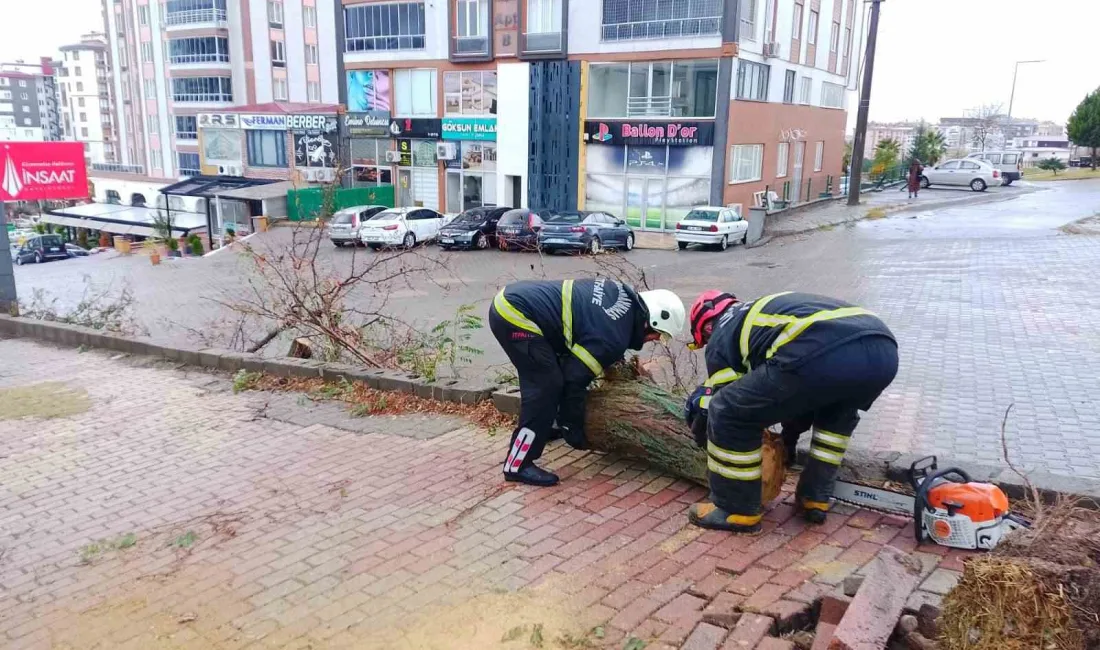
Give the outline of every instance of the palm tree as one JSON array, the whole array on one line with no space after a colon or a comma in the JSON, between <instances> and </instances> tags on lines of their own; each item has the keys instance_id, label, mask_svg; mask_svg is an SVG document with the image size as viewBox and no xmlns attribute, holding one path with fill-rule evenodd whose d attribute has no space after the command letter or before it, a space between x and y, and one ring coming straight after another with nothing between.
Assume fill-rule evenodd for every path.
<instances>
[{"instance_id":1,"label":"palm tree","mask_svg":"<svg viewBox=\"0 0 1100 650\"><path fill-rule=\"evenodd\" d=\"M901 150L901 144L896 140L889 137L878 142L876 146L871 170L872 176L883 177L892 168L897 164L899 155Z\"/></svg>"},{"instance_id":2,"label":"palm tree","mask_svg":"<svg viewBox=\"0 0 1100 650\"><path fill-rule=\"evenodd\" d=\"M946 153L947 147L942 134L938 130L925 129L921 127L918 131L909 155L910 159L915 158L925 165L935 165Z\"/></svg>"}]
</instances>

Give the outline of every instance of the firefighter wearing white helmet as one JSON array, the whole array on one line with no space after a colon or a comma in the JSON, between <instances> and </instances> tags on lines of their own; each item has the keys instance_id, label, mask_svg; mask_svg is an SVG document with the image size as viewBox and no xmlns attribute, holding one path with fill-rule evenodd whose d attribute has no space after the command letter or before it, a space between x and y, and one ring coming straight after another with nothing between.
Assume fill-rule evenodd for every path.
<instances>
[{"instance_id":1,"label":"firefighter wearing white helmet","mask_svg":"<svg viewBox=\"0 0 1100 650\"><path fill-rule=\"evenodd\" d=\"M490 329L517 370L521 393L520 419L511 439L503 470L506 480L542 486L555 485L559 477L534 465L546 443L560 435L574 448L587 449L584 427L587 386L609 366L622 358L627 350L640 350L644 343L678 335L685 326L686 310L678 295L666 290L638 292L622 282L606 278L556 281L523 281L506 286L495 297L489 312Z\"/></svg>"}]
</instances>

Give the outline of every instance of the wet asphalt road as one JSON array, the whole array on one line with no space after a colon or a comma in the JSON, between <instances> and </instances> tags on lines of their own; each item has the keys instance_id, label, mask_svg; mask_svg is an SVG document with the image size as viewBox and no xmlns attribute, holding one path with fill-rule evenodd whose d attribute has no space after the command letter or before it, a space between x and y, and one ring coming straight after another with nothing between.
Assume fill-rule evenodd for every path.
<instances>
[{"instance_id":1,"label":"wet asphalt road","mask_svg":"<svg viewBox=\"0 0 1100 650\"><path fill-rule=\"evenodd\" d=\"M976 205L902 213L815 233L782 238L755 249L732 248L728 252L635 250L626 257L645 272L650 286L675 289L687 302L703 289L722 288L748 298L785 289L831 294L874 310L892 327L900 342L902 365L898 378L861 424L854 444L865 450L939 453L955 459L995 464L1001 460L1000 421L1006 406L1015 404L1007 429L1011 455L1024 467L1066 476L1100 478L1100 340L1097 280L1100 275L1100 236L1065 234L1059 226L1100 212L1100 182L1080 181L1044 184L1041 191ZM146 258L102 256L17 268L15 278L24 301L38 288L69 304L78 298L85 274L94 287L130 285L137 299L139 318L156 339L189 341L188 328L203 330L224 311L210 299L244 294L250 264L228 251L200 260L181 260L152 267ZM476 302L482 312L499 286L518 278L580 276L598 271L593 259L490 251L444 252L433 247L422 250L427 259L444 261L447 269L432 271L433 282L412 274L387 294L388 311L426 326L450 316L459 305ZM505 360L485 330L473 341L487 353L475 363L474 373ZM322 247L323 263L348 267L354 251ZM254 244L276 249L290 239L289 229L276 229ZM352 295L355 305L372 302L367 295ZM353 254L360 264L372 254L357 251ZM920 198L934 201L937 194L925 191Z\"/></svg>"}]
</instances>

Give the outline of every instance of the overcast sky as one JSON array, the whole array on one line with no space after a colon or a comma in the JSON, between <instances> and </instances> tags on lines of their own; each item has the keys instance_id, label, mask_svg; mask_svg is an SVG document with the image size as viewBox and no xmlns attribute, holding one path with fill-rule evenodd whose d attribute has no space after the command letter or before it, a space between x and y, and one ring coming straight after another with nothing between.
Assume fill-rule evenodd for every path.
<instances>
[{"instance_id":1,"label":"overcast sky","mask_svg":"<svg viewBox=\"0 0 1100 650\"><path fill-rule=\"evenodd\" d=\"M1100 86L1100 69L1096 52L1089 53L1089 42L1095 44L1094 27L1100 23L1100 0L884 0L871 103L871 120L881 121L923 118L933 122L940 117L961 115L965 109L988 103L1008 105L1014 66L1016 60L1045 59L1045 63L1020 65L1013 116L1054 120L1062 124L1086 93ZM103 29L100 0L0 0L4 7L0 24L0 61L37 60L39 56L55 54L59 46L77 41L83 32ZM848 124L854 124L856 102L853 94Z\"/></svg>"}]
</instances>

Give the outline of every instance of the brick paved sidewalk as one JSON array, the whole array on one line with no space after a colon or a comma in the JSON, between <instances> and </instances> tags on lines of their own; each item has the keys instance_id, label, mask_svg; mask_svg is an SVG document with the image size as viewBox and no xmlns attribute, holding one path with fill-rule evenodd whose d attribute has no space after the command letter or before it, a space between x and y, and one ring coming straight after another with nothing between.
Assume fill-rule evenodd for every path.
<instances>
[{"instance_id":1,"label":"brick paved sidewalk","mask_svg":"<svg viewBox=\"0 0 1100 650\"><path fill-rule=\"evenodd\" d=\"M762 639L800 624L815 600L865 565L884 544L913 552L912 528L904 520L851 510L833 514L825 527L807 528L785 503L769 509L765 534L751 539L688 527L684 509L704 494L700 488L617 459L556 446L546 451L547 465L563 475L561 487L540 490L503 483L498 470L505 441L457 420L417 417L360 419L356 433L328 414L324 424L303 424L311 411L305 406L288 418L290 395L232 394L227 378L11 340L0 342L0 390L63 381L73 416L44 420L5 420L0 412L0 647L14 648L525 648L539 634L547 647L624 647L633 636L654 648L790 648L783 641ZM964 554L924 546L917 553L930 577L913 599L935 599L952 585Z\"/></svg>"}]
</instances>

